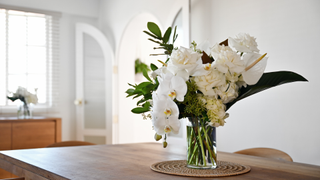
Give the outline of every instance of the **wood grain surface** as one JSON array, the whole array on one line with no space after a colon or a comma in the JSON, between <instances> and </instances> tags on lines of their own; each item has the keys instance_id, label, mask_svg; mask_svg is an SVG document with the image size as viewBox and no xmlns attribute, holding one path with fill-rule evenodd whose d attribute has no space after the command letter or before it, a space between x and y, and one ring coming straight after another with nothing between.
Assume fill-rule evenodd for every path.
<instances>
[{"instance_id":1,"label":"wood grain surface","mask_svg":"<svg viewBox=\"0 0 320 180\"><path fill-rule=\"evenodd\" d=\"M4 123L0 123L0 150L4 150L11 149L12 144L11 140L12 141L11 137L12 129L12 124L9 122L2 122Z\"/></svg>"},{"instance_id":2,"label":"wood grain surface","mask_svg":"<svg viewBox=\"0 0 320 180\"><path fill-rule=\"evenodd\" d=\"M161 161L186 159L185 154L185 150L176 146L170 144L165 150L162 145L157 143L138 143L136 144L106 145L80 146L76 147L43 148L22 150L0 151L0 168L3 168L21 177L26 177L26 179L51 179L56 180L73 179L77 180L98 179L165 179L199 179L199 178L185 177L169 175L155 172L150 169L150 165ZM214 179L241 179L245 180L258 179L320 179L320 166L277 160L239 154L222 152L218 152L218 160L232 162L251 166L251 171L245 174L236 176L216 178ZM202 179L213 179L211 178L200 178Z\"/></svg>"}]
</instances>

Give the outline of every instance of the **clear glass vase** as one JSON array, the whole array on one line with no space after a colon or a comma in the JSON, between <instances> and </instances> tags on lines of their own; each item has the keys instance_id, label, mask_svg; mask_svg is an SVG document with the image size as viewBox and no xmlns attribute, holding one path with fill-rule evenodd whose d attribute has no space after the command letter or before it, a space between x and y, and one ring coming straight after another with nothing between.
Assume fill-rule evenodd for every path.
<instances>
[{"instance_id":1,"label":"clear glass vase","mask_svg":"<svg viewBox=\"0 0 320 180\"><path fill-rule=\"evenodd\" d=\"M207 124L199 119L198 117L190 117L189 116L187 126L187 168L208 169L214 169L217 167L217 163L216 140L216 128Z\"/></svg>"},{"instance_id":2,"label":"clear glass vase","mask_svg":"<svg viewBox=\"0 0 320 180\"><path fill-rule=\"evenodd\" d=\"M31 108L28 104L22 102L22 104L21 102L18 106L17 114L18 118L23 119L30 118L32 117L32 113Z\"/></svg>"}]
</instances>

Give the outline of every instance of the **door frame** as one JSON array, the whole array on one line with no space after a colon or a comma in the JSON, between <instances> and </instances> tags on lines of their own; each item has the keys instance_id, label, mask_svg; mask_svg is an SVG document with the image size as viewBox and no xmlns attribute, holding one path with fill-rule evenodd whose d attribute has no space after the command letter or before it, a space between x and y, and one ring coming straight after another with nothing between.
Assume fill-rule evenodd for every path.
<instances>
[{"instance_id":1,"label":"door frame","mask_svg":"<svg viewBox=\"0 0 320 180\"><path fill-rule=\"evenodd\" d=\"M94 26L84 23L76 23L76 35L75 39L76 49L75 48L76 56L76 96L76 100L78 99L82 100L82 104L76 107L76 114L77 128L76 134L77 140L83 141L85 135L102 136L106 136L106 144L112 144L113 122L113 102L114 102L112 94L114 93L112 88L114 83L112 69L114 62L114 54L111 47L109 42L102 32ZM83 42L84 44L83 37L85 33L95 39L100 46L105 60L105 94L106 92L105 101L105 114L106 120L105 118L106 129L85 129L84 124L84 108L85 104L84 89L84 82L83 73L84 69L83 64L84 55L83 46L84 48ZM110 57L112 59L106 59Z\"/></svg>"}]
</instances>

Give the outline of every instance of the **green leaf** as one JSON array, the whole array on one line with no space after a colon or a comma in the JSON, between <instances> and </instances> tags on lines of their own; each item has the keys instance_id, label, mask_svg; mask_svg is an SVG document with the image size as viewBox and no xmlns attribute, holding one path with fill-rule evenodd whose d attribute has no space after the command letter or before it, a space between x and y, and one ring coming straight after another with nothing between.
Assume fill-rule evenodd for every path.
<instances>
[{"instance_id":1,"label":"green leaf","mask_svg":"<svg viewBox=\"0 0 320 180\"><path fill-rule=\"evenodd\" d=\"M226 104L226 110L227 110L234 104L238 101L245 98L257 93L276 86L287 83L299 81L309 81L302 76L296 73L288 71L277 71L279 72L274 72L264 73L258 82L254 85L250 85L246 87L242 87L240 90L239 95L235 100Z\"/></svg>"},{"instance_id":2,"label":"green leaf","mask_svg":"<svg viewBox=\"0 0 320 180\"><path fill-rule=\"evenodd\" d=\"M147 102L143 104L143 107L138 107L131 110L131 112L139 114L142 113L149 111L150 111L150 104L147 100Z\"/></svg>"},{"instance_id":3,"label":"green leaf","mask_svg":"<svg viewBox=\"0 0 320 180\"><path fill-rule=\"evenodd\" d=\"M176 38L176 32L177 26L175 26L173 38L173 44L175 42Z\"/></svg>"},{"instance_id":4,"label":"green leaf","mask_svg":"<svg viewBox=\"0 0 320 180\"><path fill-rule=\"evenodd\" d=\"M150 32L151 32L159 38L162 38L161 33L161 31L157 24L156 24L152 22L148 22L147 25L148 28Z\"/></svg>"},{"instance_id":5,"label":"green leaf","mask_svg":"<svg viewBox=\"0 0 320 180\"><path fill-rule=\"evenodd\" d=\"M158 67L152 63L151 62L150 68L151 66L152 71L154 71L158 69Z\"/></svg>"},{"instance_id":6,"label":"green leaf","mask_svg":"<svg viewBox=\"0 0 320 180\"><path fill-rule=\"evenodd\" d=\"M136 89L141 89L145 87L150 84L153 84L149 82L143 82L136 86Z\"/></svg>"},{"instance_id":7,"label":"green leaf","mask_svg":"<svg viewBox=\"0 0 320 180\"><path fill-rule=\"evenodd\" d=\"M129 89L125 92L129 95L126 97L128 97L132 96L135 91L134 89Z\"/></svg>"},{"instance_id":8,"label":"green leaf","mask_svg":"<svg viewBox=\"0 0 320 180\"><path fill-rule=\"evenodd\" d=\"M157 39L161 40L162 39L154 35L147 31L143 31L143 32L156 39Z\"/></svg>"},{"instance_id":9,"label":"green leaf","mask_svg":"<svg viewBox=\"0 0 320 180\"><path fill-rule=\"evenodd\" d=\"M150 111L149 110L149 108L139 107L132 109L131 112L138 114L142 113Z\"/></svg>"},{"instance_id":10,"label":"green leaf","mask_svg":"<svg viewBox=\"0 0 320 180\"><path fill-rule=\"evenodd\" d=\"M150 38L147 39L155 43L161 44L161 42L160 41L156 41Z\"/></svg>"},{"instance_id":11,"label":"green leaf","mask_svg":"<svg viewBox=\"0 0 320 180\"><path fill-rule=\"evenodd\" d=\"M11 97L7 96L7 98L14 102L16 100L20 98L16 97Z\"/></svg>"},{"instance_id":12,"label":"green leaf","mask_svg":"<svg viewBox=\"0 0 320 180\"><path fill-rule=\"evenodd\" d=\"M143 70L143 76L151 82L152 82L152 81L149 76L147 71L144 69Z\"/></svg>"},{"instance_id":13,"label":"green leaf","mask_svg":"<svg viewBox=\"0 0 320 180\"><path fill-rule=\"evenodd\" d=\"M163 43L167 43L170 37L172 29L170 26L166 31L163 37Z\"/></svg>"}]
</instances>

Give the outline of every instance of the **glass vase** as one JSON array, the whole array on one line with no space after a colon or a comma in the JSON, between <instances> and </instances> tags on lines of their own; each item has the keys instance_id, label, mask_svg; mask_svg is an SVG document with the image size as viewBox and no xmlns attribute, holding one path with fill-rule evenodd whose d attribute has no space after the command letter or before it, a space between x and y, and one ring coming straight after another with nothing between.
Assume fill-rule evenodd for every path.
<instances>
[{"instance_id":1,"label":"glass vase","mask_svg":"<svg viewBox=\"0 0 320 180\"><path fill-rule=\"evenodd\" d=\"M17 114L18 118L23 119L30 118L32 117L31 108L28 104L24 103L22 103L18 105L18 107Z\"/></svg>"},{"instance_id":2,"label":"glass vase","mask_svg":"<svg viewBox=\"0 0 320 180\"><path fill-rule=\"evenodd\" d=\"M190 117L189 116L187 126L187 168L208 169L214 169L217 167L217 163L216 140L216 128L202 121L197 117Z\"/></svg>"}]
</instances>

